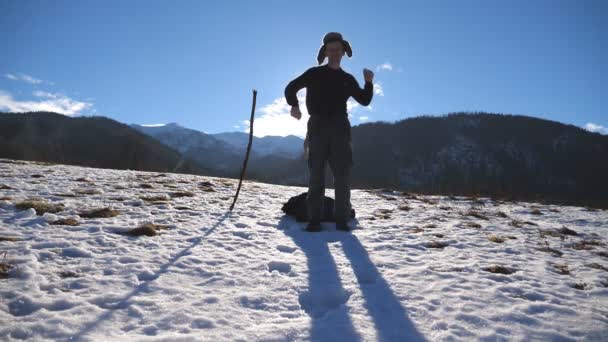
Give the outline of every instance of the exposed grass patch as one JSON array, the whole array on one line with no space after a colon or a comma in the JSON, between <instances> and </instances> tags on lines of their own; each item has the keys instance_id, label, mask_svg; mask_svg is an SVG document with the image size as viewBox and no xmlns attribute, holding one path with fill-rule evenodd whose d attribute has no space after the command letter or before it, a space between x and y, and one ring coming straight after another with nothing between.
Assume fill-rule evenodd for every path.
<instances>
[{"instance_id":1,"label":"exposed grass patch","mask_svg":"<svg viewBox=\"0 0 608 342\"><path fill-rule=\"evenodd\" d=\"M170 196L174 198L185 197L193 197L196 195L192 192L186 191L178 191L170 194Z\"/></svg>"},{"instance_id":2,"label":"exposed grass patch","mask_svg":"<svg viewBox=\"0 0 608 342\"><path fill-rule=\"evenodd\" d=\"M596 253L598 254L598 255L605 258L608 258L608 252L602 251Z\"/></svg>"},{"instance_id":3,"label":"exposed grass patch","mask_svg":"<svg viewBox=\"0 0 608 342\"><path fill-rule=\"evenodd\" d=\"M80 277L80 274L74 271L68 270L67 271L63 271L59 272L59 276L62 278L71 278Z\"/></svg>"},{"instance_id":4,"label":"exposed grass patch","mask_svg":"<svg viewBox=\"0 0 608 342\"><path fill-rule=\"evenodd\" d=\"M423 227L426 228L437 228L437 225L433 223L428 223L430 224L427 224Z\"/></svg>"},{"instance_id":5,"label":"exposed grass patch","mask_svg":"<svg viewBox=\"0 0 608 342\"><path fill-rule=\"evenodd\" d=\"M50 222L50 224L55 225L62 225L75 226L79 225L79 221L73 218L63 218L61 219L60 219Z\"/></svg>"},{"instance_id":6,"label":"exposed grass patch","mask_svg":"<svg viewBox=\"0 0 608 342\"><path fill-rule=\"evenodd\" d=\"M508 218L508 215L505 213L501 211L498 211L496 214L496 216L503 218Z\"/></svg>"},{"instance_id":7,"label":"exposed grass patch","mask_svg":"<svg viewBox=\"0 0 608 342\"><path fill-rule=\"evenodd\" d=\"M502 243L507 240L503 237L495 235L490 235L488 238L489 241L497 243Z\"/></svg>"},{"instance_id":8,"label":"exposed grass patch","mask_svg":"<svg viewBox=\"0 0 608 342\"><path fill-rule=\"evenodd\" d=\"M0 200L10 200L13 199L9 196L0 196Z\"/></svg>"},{"instance_id":9,"label":"exposed grass patch","mask_svg":"<svg viewBox=\"0 0 608 342\"><path fill-rule=\"evenodd\" d=\"M3 190L12 190L13 188L5 184L0 184L0 189Z\"/></svg>"},{"instance_id":10,"label":"exposed grass patch","mask_svg":"<svg viewBox=\"0 0 608 342\"><path fill-rule=\"evenodd\" d=\"M62 211L66 208L61 204L55 204L48 202L40 200L25 200L17 203L15 206L17 209L24 210L31 208L35 209L37 215L42 215L45 213L57 213Z\"/></svg>"},{"instance_id":11,"label":"exposed grass patch","mask_svg":"<svg viewBox=\"0 0 608 342\"><path fill-rule=\"evenodd\" d=\"M90 195L99 194L103 193L100 190L91 188L84 188L82 189L77 189L73 191L77 194L84 195Z\"/></svg>"},{"instance_id":12,"label":"exposed grass patch","mask_svg":"<svg viewBox=\"0 0 608 342\"><path fill-rule=\"evenodd\" d=\"M412 208L410 206L406 205L401 205L397 208L400 210L406 211L410 211Z\"/></svg>"},{"instance_id":13,"label":"exposed grass patch","mask_svg":"<svg viewBox=\"0 0 608 342\"><path fill-rule=\"evenodd\" d=\"M153 188L153 185L148 183L140 183L139 186L140 188L151 189Z\"/></svg>"},{"instance_id":14,"label":"exposed grass patch","mask_svg":"<svg viewBox=\"0 0 608 342\"><path fill-rule=\"evenodd\" d=\"M590 268L599 269L604 271L608 271L608 268L600 264L596 263L592 263L584 265Z\"/></svg>"},{"instance_id":15,"label":"exposed grass patch","mask_svg":"<svg viewBox=\"0 0 608 342\"><path fill-rule=\"evenodd\" d=\"M16 237L4 236L0 236L0 242L5 241L15 242L20 240L20 239Z\"/></svg>"},{"instance_id":16,"label":"exposed grass patch","mask_svg":"<svg viewBox=\"0 0 608 342\"><path fill-rule=\"evenodd\" d=\"M482 214L475 210L468 210L465 215L468 216L470 216L485 220L489 220L490 219L486 216Z\"/></svg>"},{"instance_id":17,"label":"exposed grass patch","mask_svg":"<svg viewBox=\"0 0 608 342\"><path fill-rule=\"evenodd\" d=\"M601 242L597 240L581 240L570 245L570 247L576 250L589 250L593 249L598 246L602 246L605 245Z\"/></svg>"},{"instance_id":18,"label":"exposed grass patch","mask_svg":"<svg viewBox=\"0 0 608 342\"><path fill-rule=\"evenodd\" d=\"M530 214L535 215L543 215L543 214L540 210L539 208L532 208L530 212Z\"/></svg>"},{"instance_id":19,"label":"exposed grass patch","mask_svg":"<svg viewBox=\"0 0 608 342\"><path fill-rule=\"evenodd\" d=\"M424 231L425 230L419 227L416 227L410 230L411 233L419 233Z\"/></svg>"},{"instance_id":20,"label":"exposed grass patch","mask_svg":"<svg viewBox=\"0 0 608 342\"><path fill-rule=\"evenodd\" d=\"M466 222L465 225L472 228L481 228L482 226L478 223L470 221L471 222Z\"/></svg>"},{"instance_id":21,"label":"exposed grass patch","mask_svg":"<svg viewBox=\"0 0 608 342\"><path fill-rule=\"evenodd\" d=\"M55 193L57 194L53 194L53 196L64 197L71 197L69 198L77 197L77 195L72 193Z\"/></svg>"},{"instance_id":22,"label":"exposed grass patch","mask_svg":"<svg viewBox=\"0 0 608 342\"><path fill-rule=\"evenodd\" d=\"M79 216L85 218L105 218L114 217L118 215L119 211L111 209L112 208L104 207L106 208L102 208L94 209L80 213Z\"/></svg>"},{"instance_id":23,"label":"exposed grass patch","mask_svg":"<svg viewBox=\"0 0 608 342\"><path fill-rule=\"evenodd\" d=\"M40 174L32 174L31 177L34 178L44 178L44 176Z\"/></svg>"},{"instance_id":24,"label":"exposed grass patch","mask_svg":"<svg viewBox=\"0 0 608 342\"><path fill-rule=\"evenodd\" d=\"M560 251L556 249L552 248L548 246L544 246L537 249L540 251L547 252L552 254L553 256L560 257L564 254Z\"/></svg>"},{"instance_id":25,"label":"exposed grass patch","mask_svg":"<svg viewBox=\"0 0 608 342\"><path fill-rule=\"evenodd\" d=\"M131 236L154 236L158 235L158 232L163 229L165 229L169 226L163 225L159 225L151 223L147 223L135 228L134 228L126 232L125 234Z\"/></svg>"},{"instance_id":26,"label":"exposed grass patch","mask_svg":"<svg viewBox=\"0 0 608 342\"><path fill-rule=\"evenodd\" d=\"M75 181L80 182L87 182L91 183L92 181L92 180L85 177L80 177L76 179L75 180Z\"/></svg>"},{"instance_id":27,"label":"exposed grass patch","mask_svg":"<svg viewBox=\"0 0 608 342\"><path fill-rule=\"evenodd\" d=\"M206 187L212 187L215 185L212 182L208 181L204 181L199 183L199 186Z\"/></svg>"},{"instance_id":28,"label":"exposed grass patch","mask_svg":"<svg viewBox=\"0 0 608 342\"><path fill-rule=\"evenodd\" d=\"M555 272L559 274L566 275L570 274L570 270L567 264L554 264L553 267Z\"/></svg>"},{"instance_id":29,"label":"exposed grass patch","mask_svg":"<svg viewBox=\"0 0 608 342\"><path fill-rule=\"evenodd\" d=\"M587 283L583 282L579 282L574 284L573 283L572 287L578 290L586 290L590 288L590 287Z\"/></svg>"},{"instance_id":30,"label":"exposed grass patch","mask_svg":"<svg viewBox=\"0 0 608 342\"><path fill-rule=\"evenodd\" d=\"M419 197L418 199L422 202L426 203L427 204L433 205L437 204L437 201L435 200L424 197Z\"/></svg>"},{"instance_id":31,"label":"exposed grass patch","mask_svg":"<svg viewBox=\"0 0 608 342\"><path fill-rule=\"evenodd\" d=\"M515 272L516 271L512 269L504 266L498 265L490 265L492 266L485 267L484 270L492 273L509 275Z\"/></svg>"},{"instance_id":32,"label":"exposed grass patch","mask_svg":"<svg viewBox=\"0 0 608 342\"><path fill-rule=\"evenodd\" d=\"M574 236L578 235L578 233L577 232L566 227L563 227L558 231L560 234Z\"/></svg>"},{"instance_id":33,"label":"exposed grass patch","mask_svg":"<svg viewBox=\"0 0 608 342\"><path fill-rule=\"evenodd\" d=\"M139 198L147 202L160 202L164 203L168 202L170 198L166 195L155 195L151 196L143 196Z\"/></svg>"},{"instance_id":34,"label":"exposed grass patch","mask_svg":"<svg viewBox=\"0 0 608 342\"><path fill-rule=\"evenodd\" d=\"M7 252L4 252L3 255L2 262L0 262L0 278L7 278L10 270L12 269L13 265L10 264L5 262L6 258Z\"/></svg>"},{"instance_id":35,"label":"exposed grass patch","mask_svg":"<svg viewBox=\"0 0 608 342\"><path fill-rule=\"evenodd\" d=\"M437 241L433 240L435 241L431 241L424 244L425 247L430 248L436 248L441 249L448 246L449 244L449 243L441 241Z\"/></svg>"}]
</instances>

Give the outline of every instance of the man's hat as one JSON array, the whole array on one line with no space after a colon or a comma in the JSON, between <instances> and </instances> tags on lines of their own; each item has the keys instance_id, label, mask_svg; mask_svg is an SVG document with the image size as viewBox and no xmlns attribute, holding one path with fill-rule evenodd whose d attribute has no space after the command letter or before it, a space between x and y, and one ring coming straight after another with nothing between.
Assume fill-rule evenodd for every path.
<instances>
[{"instance_id":1,"label":"man's hat","mask_svg":"<svg viewBox=\"0 0 608 342\"><path fill-rule=\"evenodd\" d=\"M318 65L322 64L326 56L325 54L326 44L335 41L339 41L342 43L344 50L349 58L353 57L352 56L352 50L350 45L348 41L343 39L341 34L337 32L328 32L323 39L323 44L320 48L317 57Z\"/></svg>"}]
</instances>

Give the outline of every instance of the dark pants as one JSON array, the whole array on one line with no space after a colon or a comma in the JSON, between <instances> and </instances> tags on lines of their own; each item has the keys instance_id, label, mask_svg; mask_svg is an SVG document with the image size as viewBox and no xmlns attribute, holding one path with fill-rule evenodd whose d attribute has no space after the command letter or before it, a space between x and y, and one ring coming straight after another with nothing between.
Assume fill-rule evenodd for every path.
<instances>
[{"instance_id":1,"label":"dark pants","mask_svg":"<svg viewBox=\"0 0 608 342\"><path fill-rule=\"evenodd\" d=\"M323 201L325 194L325 170L328 161L334 178L335 205L333 214L336 221L348 222L351 218L350 187L351 170L353 166L350 123L346 115L328 116L321 116L311 115L307 123L308 155L308 165L310 173L307 200L309 222L321 222L323 207Z\"/></svg>"}]
</instances>

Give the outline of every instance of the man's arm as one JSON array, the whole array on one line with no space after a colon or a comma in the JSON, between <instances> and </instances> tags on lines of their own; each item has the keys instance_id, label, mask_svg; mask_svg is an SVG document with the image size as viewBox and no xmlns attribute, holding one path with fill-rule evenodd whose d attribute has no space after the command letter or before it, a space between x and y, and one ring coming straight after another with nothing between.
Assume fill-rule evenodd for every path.
<instances>
[{"instance_id":1,"label":"man's arm","mask_svg":"<svg viewBox=\"0 0 608 342\"><path fill-rule=\"evenodd\" d=\"M309 86L312 72L312 68L309 68L303 73L299 76L290 82L289 82L284 91L285 98L287 103L291 106L299 106L297 96L297 92L301 89Z\"/></svg>"},{"instance_id":2,"label":"man's arm","mask_svg":"<svg viewBox=\"0 0 608 342\"><path fill-rule=\"evenodd\" d=\"M351 75L352 79L351 96L359 103L364 106L370 105L373 95L373 82L366 80L363 89L360 88L359 84L355 78Z\"/></svg>"}]
</instances>

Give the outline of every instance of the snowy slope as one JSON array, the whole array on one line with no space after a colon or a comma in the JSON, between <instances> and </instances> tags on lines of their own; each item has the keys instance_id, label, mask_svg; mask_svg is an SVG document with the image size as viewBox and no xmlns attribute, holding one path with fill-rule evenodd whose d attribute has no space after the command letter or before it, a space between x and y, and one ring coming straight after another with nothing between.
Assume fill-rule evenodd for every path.
<instances>
[{"instance_id":1,"label":"snowy slope","mask_svg":"<svg viewBox=\"0 0 608 342\"><path fill-rule=\"evenodd\" d=\"M280 212L283 203L306 188L245 182L233 213L227 212L238 181L211 177L102 169L0 160L0 253L7 251L6 263L13 265L6 278L0 278L0 340L61 340L280 341L309 340L330 341L497 340L608 340L608 212L583 208L436 196L414 196L391 192L352 190L352 203L359 217L350 224L357 227L352 233L336 232L332 223L323 222L323 233L304 233L304 224ZM65 211L37 216L34 209L18 210L14 204L31 197L65 205ZM131 237L121 233L147 222L167 226L155 236ZM105 218L82 218L79 213L102 206L117 210L117 216ZM485 268L498 264L515 272L508 274L492 273ZM60 218L76 218L78 226L48 224ZM448 244L443 248L432 248L442 243Z\"/></svg>"}]
</instances>

